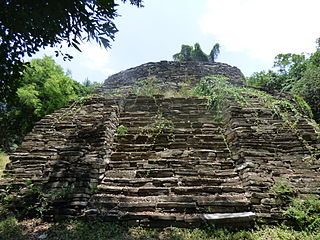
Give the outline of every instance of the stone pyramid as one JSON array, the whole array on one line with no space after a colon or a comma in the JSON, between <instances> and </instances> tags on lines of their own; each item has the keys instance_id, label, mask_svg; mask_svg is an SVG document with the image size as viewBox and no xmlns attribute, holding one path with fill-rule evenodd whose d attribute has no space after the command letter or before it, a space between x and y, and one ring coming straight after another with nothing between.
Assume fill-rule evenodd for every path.
<instances>
[{"instance_id":1,"label":"stone pyramid","mask_svg":"<svg viewBox=\"0 0 320 240\"><path fill-rule=\"evenodd\" d=\"M47 204L44 217L53 221L69 217L99 217L107 221L123 221L133 224L153 226L198 226L206 222L217 224L238 225L251 223L255 217L271 221L281 219L281 200L272 189L275 184L283 181L300 194L320 194L319 155L320 142L317 130L308 117L296 121L295 130L285 125L283 120L277 116L254 96L249 97L250 105L244 106L234 101L224 108L224 121L217 121L213 110L207 109L207 98L190 96L140 95L132 94L134 90L153 81L163 93L183 88L187 81L190 88L206 76L216 74L228 77L231 83L240 86L244 84L244 77L239 69L222 63L170 62L163 61L155 63L148 63L119 73L109 77L105 82L104 86L96 90L96 95L81 101L74 101L64 108L44 117L25 138L23 144L10 157L11 161L5 170L6 179L1 182L2 192L9 185L19 190L17 194L23 197L29 185L40 186ZM39 205L44 203L34 202Z\"/></svg>"}]
</instances>

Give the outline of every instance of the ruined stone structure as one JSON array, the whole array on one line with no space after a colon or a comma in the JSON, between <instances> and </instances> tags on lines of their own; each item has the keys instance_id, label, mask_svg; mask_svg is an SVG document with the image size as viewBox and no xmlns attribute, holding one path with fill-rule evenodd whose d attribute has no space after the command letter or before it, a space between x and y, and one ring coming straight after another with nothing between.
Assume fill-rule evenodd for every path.
<instances>
[{"instance_id":1,"label":"ruined stone structure","mask_svg":"<svg viewBox=\"0 0 320 240\"><path fill-rule=\"evenodd\" d=\"M319 137L307 118L298 122L296 126L296 133L284 125L282 120L254 98L250 99L250 107L241 106L235 102L226 108L224 122L219 123L214 120L214 112L207 109L206 99L193 97L136 96L131 94L117 97L100 95L79 102L74 102L65 108L43 118L26 137L23 143L10 158L11 162L5 171L8 178L2 184L3 188L9 183L22 186L30 179L51 194L66 192L62 197L51 199L49 209L45 214L47 218L56 220L69 216L101 217L109 221L126 221L130 223L160 226L174 225L183 226L196 226L206 221L217 224L246 223L256 217L272 220L281 218L279 199L270 190L277 181L285 179L302 193L320 194ZM113 91L122 84L127 87L133 86L136 80L147 79L151 76L162 79L168 85L172 86L188 79L195 81L206 75L223 74L229 77L231 82L240 84L244 81L241 72L236 68L223 64L161 62L146 64L114 75L107 79L104 87L98 90L101 93ZM303 136L303 143L299 136Z\"/></svg>"},{"instance_id":2,"label":"ruined stone structure","mask_svg":"<svg viewBox=\"0 0 320 240\"><path fill-rule=\"evenodd\" d=\"M110 92L119 92L119 90L127 90L130 92L131 88L136 86L144 80L156 79L161 81L157 82L157 83L163 91L174 89L179 89L184 82L189 82L194 86L202 77L215 74L223 75L229 78L232 83L241 85L244 81L244 76L238 68L229 66L229 65L222 63L187 62L178 62L162 61L155 63L151 62L120 72L109 77L105 82L103 87L97 90L97 93Z\"/></svg>"}]
</instances>

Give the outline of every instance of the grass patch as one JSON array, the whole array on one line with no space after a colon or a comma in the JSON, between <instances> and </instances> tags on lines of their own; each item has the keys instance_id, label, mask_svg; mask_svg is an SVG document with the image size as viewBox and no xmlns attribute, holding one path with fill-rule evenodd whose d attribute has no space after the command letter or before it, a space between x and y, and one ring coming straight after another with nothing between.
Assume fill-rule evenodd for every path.
<instances>
[{"instance_id":1,"label":"grass patch","mask_svg":"<svg viewBox=\"0 0 320 240\"><path fill-rule=\"evenodd\" d=\"M6 165L9 161L9 156L3 152L0 152L0 178L1 178L3 174L3 170L4 170Z\"/></svg>"},{"instance_id":2,"label":"grass patch","mask_svg":"<svg viewBox=\"0 0 320 240\"><path fill-rule=\"evenodd\" d=\"M171 86L167 86L166 82L160 79L154 78L147 78L149 79L145 79L137 81L137 86L132 89L131 93L139 96L149 96L151 97L155 95L162 95L166 98L177 97L190 97L195 96L194 89L194 87L191 80L190 79L180 83L180 84L173 88Z\"/></svg>"},{"instance_id":3,"label":"grass patch","mask_svg":"<svg viewBox=\"0 0 320 240\"><path fill-rule=\"evenodd\" d=\"M12 217L10 217L0 222L0 240L23 240L28 239L23 233L23 227L20 225L18 223L16 219Z\"/></svg>"},{"instance_id":4,"label":"grass patch","mask_svg":"<svg viewBox=\"0 0 320 240\"><path fill-rule=\"evenodd\" d=\"M20 223L13 217L0 221L0 240L23 240L40 239L42 235L46 240L272 240L315 240L320 239L320 227L312 231L302 230L298 231L284 225L276 226L266 226L256 229L235 231L231 231L221 228L216 228L209 226L202 228L189 229L181 228L169 227L161 229L154 229L139 227L129 227L125 225L103 222L98 220L86 221L71 220L63 223L51 224L38 222L31 219L29 223L25 221Z\"/></svg>"},{"instance_id":5,"label":"grass patch","mask_svg":"<svg viewBox=\"0 0 320 240\"><path fill-rule=\"evenodd\" d=\"M263 227L253 232L254 239L261 240L319 240L320 238L320 228L319 226L317 230L313 231L302 230L300 231L295 230L287 226L283 225L279 226L271 226Z\"/></svg>"}]
</instances>

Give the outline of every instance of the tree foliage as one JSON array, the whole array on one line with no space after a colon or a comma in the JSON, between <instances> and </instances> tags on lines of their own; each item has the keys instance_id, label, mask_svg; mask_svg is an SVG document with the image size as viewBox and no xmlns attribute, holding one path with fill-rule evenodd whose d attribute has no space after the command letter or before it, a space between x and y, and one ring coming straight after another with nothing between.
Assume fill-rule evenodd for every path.
<instances>
[{"instance_id":1,"label":"tree foliage","mask_svg":"<svg viewBox=\"0 0 320 240\"><path fill-rule=\"evenodd\" d=\"M53 112L53 111L62 107L69 101L79 95L85 95L85 88L67 76L65 74L61 66L55 64L54 60L47 56L42 59L36 59L32 60L29 67L25 71L23 75L23 85L17 91L20 104L22 104L31 111L36 117L40 117Z\"/></svg>"},{"instance_id":2,"label":"tree foliage","mask_svg":"<svg viewBox=\"0 0 320 240\"><path fill-rule=\"evenodd\" d=\"M110 47L110 40L113 40L117 29L113 21L117 14L116 9L117 5L114 0L83 0L79 1L67 0L62 1L50 0L32 1L10 0L2 0L0 4L1 13L0 18L0 93L1 97L0 102L10 101L20 83L19 80L24 69L22 58L26 55L30 56L36 52L41 48L48 46L57 48L56 55L63 54L59 49L63 41L79 50L80 41L87 41L94 40L106 48ZM131 4L141 6L142 0L130 0ZM64 54L64 58L71 58L69 54ZM121 1L126 3L126 0Z\"/></svg>"},{"instance_id":3,"label":"tree foliage","mask_svg":"<svg viewBox=\"0 0 320 240\"><path fill-rule=\"evenodd\" d=\"M173 54L173 59L176 61L192 61L191 52L193 51L193 47L188 45L182 45L181 47L181 51L178 53L174 55Z\"/></svg>"},{"instance_id":4,"label":"tree foliage","mask_svg":"<svg viewBox=\"0 0 320 240\"><path fill-rule=\"evenodd\" d=\"M184 45L181 46L181 48L180 52L173 55L174 62L175 61L192 61L211 62L215 62L220 52L220 45L217 43L214 45L209 55L205 54L202 50L199 43L195 43L194 46Z\"/></svg>"},{"instance_id":5,"label":"tree foliage","mask_svg":"<svg viewBox=\"0 0 320 240\"><path fill-rule=\"evenodd\" d=\"M100 87L104 86L103 85L103 83L94 82L90 81L87 77L84 82L82 84L87 88L88 92L92 92L95 88Z\"/></svg>"},{"instance_id":6,"label":"tree foliage","mask_svg":"<svg viewBox=\"0 0 320 240\"><path fill-rule=\"evenodd\" d=\"M216 43L213 47L208 57L209 62L214 62L217 58L220 53L220 47L219 43Z\"/></svg>"},{"instance_id":7,"label":"tree foliage","mask_svg":"<svg viewBox=\"0 0 320 240\"><path fill-rule=\"evenodd\" d=\"M266 88L272 90L284 91L299 95L305 99L310 106L317 121L320 121L320 80L320 57L319 38L316 43L318 43L317 50L313 53L307 56L306 54L294 54L290 53L284 54L279 54L275 57L274 66L275 70L269 70L268 72L262 71L263 72L254 73L251 77L247 78L247 85Z\"/></svg>"},{"instance_id":8,"label":"tree foliage","mask_svg":"<svg viewBox=\"0 0 320 240\"><path fill-rule=\"evenodd\" d=\"M253 86L265 88L275 90L281 91L284 87L286 83L286 78L281 75L280 75L273 71L269 70L269 71L265 72L267 71L256 72L246 79L246 84L250 86Z\"/></svg>"},{"instance_id":9,"label":"tree foliage","mask_svg":"<svg viewBox=\"0 0 320 240\"><path fill-rule=\"evenodd\" d=\"M191 59L194 61L198 61L205 62L209 61L208 58L208 57L202 50L199 43L196 43L194 46L193 50L191 52Z\"/></svg>"},{"instance_id":10,"label":"tree foliage","mask_svg":"<svg viewBox=\"0 0 320 240\"><path fill-rule=\"evenodd\" d=\"M306 100L311 107L313 111L315 117L319 122L320 118L320 66L312 66L307 69L304 73L302 77L295 82L291 91L292 92L301 96Z\"/></svg>"},{"instance_id":11,"label":"tree foliage","mask_svg":"<svg viewBox=\"0 0 320 240\"><path fill-rule=\"evenodd\" d=\"M49 114L65 105L66 103L75 98L87 95L89 91L87 87L73 80L65 74L61 66L55 64L55 61L51 58L46 56L42 59L35 59L31 61L29 66L24 70L22 78L21 85L17 90L16 98L9 104L0 104L0 148L4 149L8 151L13 144L19 144L23 136L30 131L36 121L45 115Z\"/></svg>"}]
</instances>

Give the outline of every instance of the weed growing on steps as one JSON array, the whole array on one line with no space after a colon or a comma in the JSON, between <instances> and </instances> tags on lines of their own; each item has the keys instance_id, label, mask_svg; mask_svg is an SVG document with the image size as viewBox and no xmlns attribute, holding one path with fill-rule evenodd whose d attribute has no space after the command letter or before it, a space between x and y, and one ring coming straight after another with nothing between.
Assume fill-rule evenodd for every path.
<instances>
[{"instance_id":1,"label":"weed growing on steps","mask_svg":"<svg viewBox=\"0 0 320 240\"><path fill-rule=\"evenodd\" d=\"M241 107L246 108L252 108L253 112L252 117L257 125L256 130L259 131L259 125L261 122L258 112L254 111L255 108L252 100L258 101L262 105L269 109L275 117L282 119L284 127L287 127L299 140L302 144L309 152L311 157L311 161L317 160L320 150L310 145L307 140L305 140L302 133L296 128L298 124L305 119L312 117L309 105L300 97L295 96L290 100L282 98L279 98L258 90L235 85L228 82L228 78L219 75L215 75L203 78L195 88L195 93L200 96L204 96L208 98L208 107L214 111L216 120L221 122L226 118L225 113L226 109L235 102ZM316 132L320 128L315 128Z\"/></svg>"},{"instance_id":2,"label":"weed growing on steps","mask_svg":"<svg viewBox=\"0 0 320 240\"><path fill-rule=\"evenodd\" d=\"M161 95L163 92L160 87L159 85L162 83L159 79L152 77L153 78L142 79L144 80L137 81L137 86L133 88L131 92L136 95L145 96Z\"/></svg>"},{"instance_id":3,"label":"weed growing on steps","mask_svg":"<svg viewBox=\"0 0 320 240\"><path fill-rule=\"evenodd\" d=\"M212 76L203 78L196 86L194 91L197 96L204 96L208 98L207 104L209 109L213 110L215 114L215 118L217 121L221 121L225 118L224 113L225 115L225 109L234 101L244 107L249 106L248 98L243 94L244 88L229 83L227 78L225 76L217 75Z\"/></svg>"},{"instance_id":4,"label":"weed growing on steps","mask_svg":"<svg viewBox=\"0 0 320 240\"><path fill-rule=\"evenodd\" d=\"M127 127L123 125L119 125L117 128L117 134L121 136L125 135L126 133L127 135L128 129Z\"/></svg>"},{"instance_id":5,"label":"weed growing on steps","mask_svg":"<svg viewBox=\"0 0 320 240\"><path fill-rule=\"evenodd\" d=\"M306 230L309 231L314 231L318 229L320 225L320 196L311 194L298 196L298 191L293 185L289 183L287 179L283 179L275 183L269 191L274 194L280 201L284 210L283 209L283 214L286 219L286 224L300 231Z\"/></svg>"},{"instance_id":6,"label":"weed growing on steps","mask_svg":"<svg viewBox=\"0 0 320 240\"><path fill-rule=\"evenodd\" d=\"M66 110L61 113L56 120L52 123L51 127L52 127L56 126L54 125L64 120L67 117L72 115L73 116L74 116L82 109L84 105L84 101L89 98L94 96L96 94L94 94L83 97L80 97L71 101L71 103L67 106Z\"/></svg>"},{"instance_id":7,"label":"weed growing on steps","mask_svg":"<svg viewBox=\"0 0 320 240\"><path fill-rule=\"evenodd\" d=\"M249 93L258 99L260 103L264 104L268 108L273 112L273 114L283 120L283 126L288 127L291 131L299 140L303 145L309 152L311 157L309 160L312 162L316 161L319 154L320 154L320 150L310 145L307 140L303 138L303 133L299 131L297 127L300 122L307 118L307 119L312 117L312 113L309 106L303 99L298 97L293 99L299 99L296 104L286 99L278 99L266 93L257 90L253 90ZM317 132L316 128L313 129Z\"/></svg>"},{"instance_id":8,"label":"weed growing on steps","mask_svg":"<svg viewBox=\"0 0 320 240\"><path fill-rule=\"evenodd\" d=\"M221 127L219 127L219 132L223 139L225 145L229 153L229 157L231 158L233 157L233 153L231 149L231 143L229 143L226 137L226 129Z\"/></svg>"},{"instance_id":9,"label":"weed growing on steps","mask_svg":"<svg viewBox=\"0 0 320 240\"><path fill-rule=\"evenodd\" d=\"M164 81L153 77L137 81L137 86L133 87L131 91L132 94L140 96L148 96L153 97L156 95L162 95L166 98L175 97L190 97L195 95L194 92L194 88L192 85L192 80L186 80L178 85L174 87L170 88L170 86L168 87Z\"/></svg>"},{"instance_id":10,"label":"weed growing on steps","mask_svg":"<svg viewBox=\"0 0 320 240\"><path fill-rule=\"evenodd\" d=\"M28 180L25 185L26 186L15 187L12 185L8 184L4 192L2 192L0 196L0 216L6 215L12 213L19 217L32 217L36 216L42 218L49 209L51 204L57 201L61 200L65 200L69 198L74 192L74 187L73 185L56 190L52 191L43 189L42 186L36 185L31 181L33 180Z\"/></svg>"},{"instance_id":11,"label":"weed growing on steps","mask_svg":"<svg viewBox=\"0 0 320 240\"><path fill-rule=\"evenodd\" d=\"M149 142L153 145L156 144L157 140L162 135L166 135L167 142L168 141L173 141L175 140L174 129L174 124L172 120L170 120L163 116L163 115L164 114L159 111L156 115L152 117L153 121L152 123L141 128L139 135L150 134L151 134L151 142Z\"/></svg>"},{"instance_id":12,"label":"weed growing on steps","mask_svg":"<svg viewBox=\"0 0 320 240\"><path fill-rule=\"evenodd\" d=\"M179 86L175 89L172 89L164 92L164 97L170 98L171 97L190 97L195 95L194 92L194 87L192 83L192 80L187 80L178 85Z\"/></svg>"},{"instance_id":13,"label":"weed growing on steps","mask_svg":"<svg viewBox=\"0 0 320 240\"><path fill-rule=\"evenodd\" d=\"M154 117L155 121L153 126L154 136L154 142L153 140L154 144L156 140L160 135L167 133L168 134L167 139L169 142L170 140L172 141L174 140L174 136L173 132L174 126L173 121L166 118L165 118L161 112L157 112L159 113Z\"/></svg>"},{"instance_id":14,"label":"weed growing on steps","mask_svg":"<svg viewBox=\"0 0 320 240\"><path fill-rule=\"evenodd\" d=\"M117 135L115 137L114 135L114 140L125 140L125 137L124 137L127 133L128 132L128 128L127 127L123 125L119 125L116 130Z\"/></svg>"},{"instance_id":15,"label":"weed growing on steps","mask_svg":"<svg viewBox=\"0 0 320 240\"><path fill-rule=\"evenodd\" d=\"M308 230L313 231L319 227L320 225L320 200L319 196L313 195L308 195L301 198L293 198L290 203L288 208L286 209L284 213L285 215L289 220L288 224L292 225L294 227L299 230Z\"/></svg>"},{"instance_id":16,"label":"weed growing on steps","mask_svg":"<svg viewBox=\"0 0 320 240\"><path fill-rule=\"evenodd\" d=\"M270 193L274 195L280 202L280 204L285 205L289 204L293 198L297 197L297 193L298 193L294 186L292 184L288 183L288 179L281 179L272 186L270 190Z\"/></svg>"}]
</instances>

